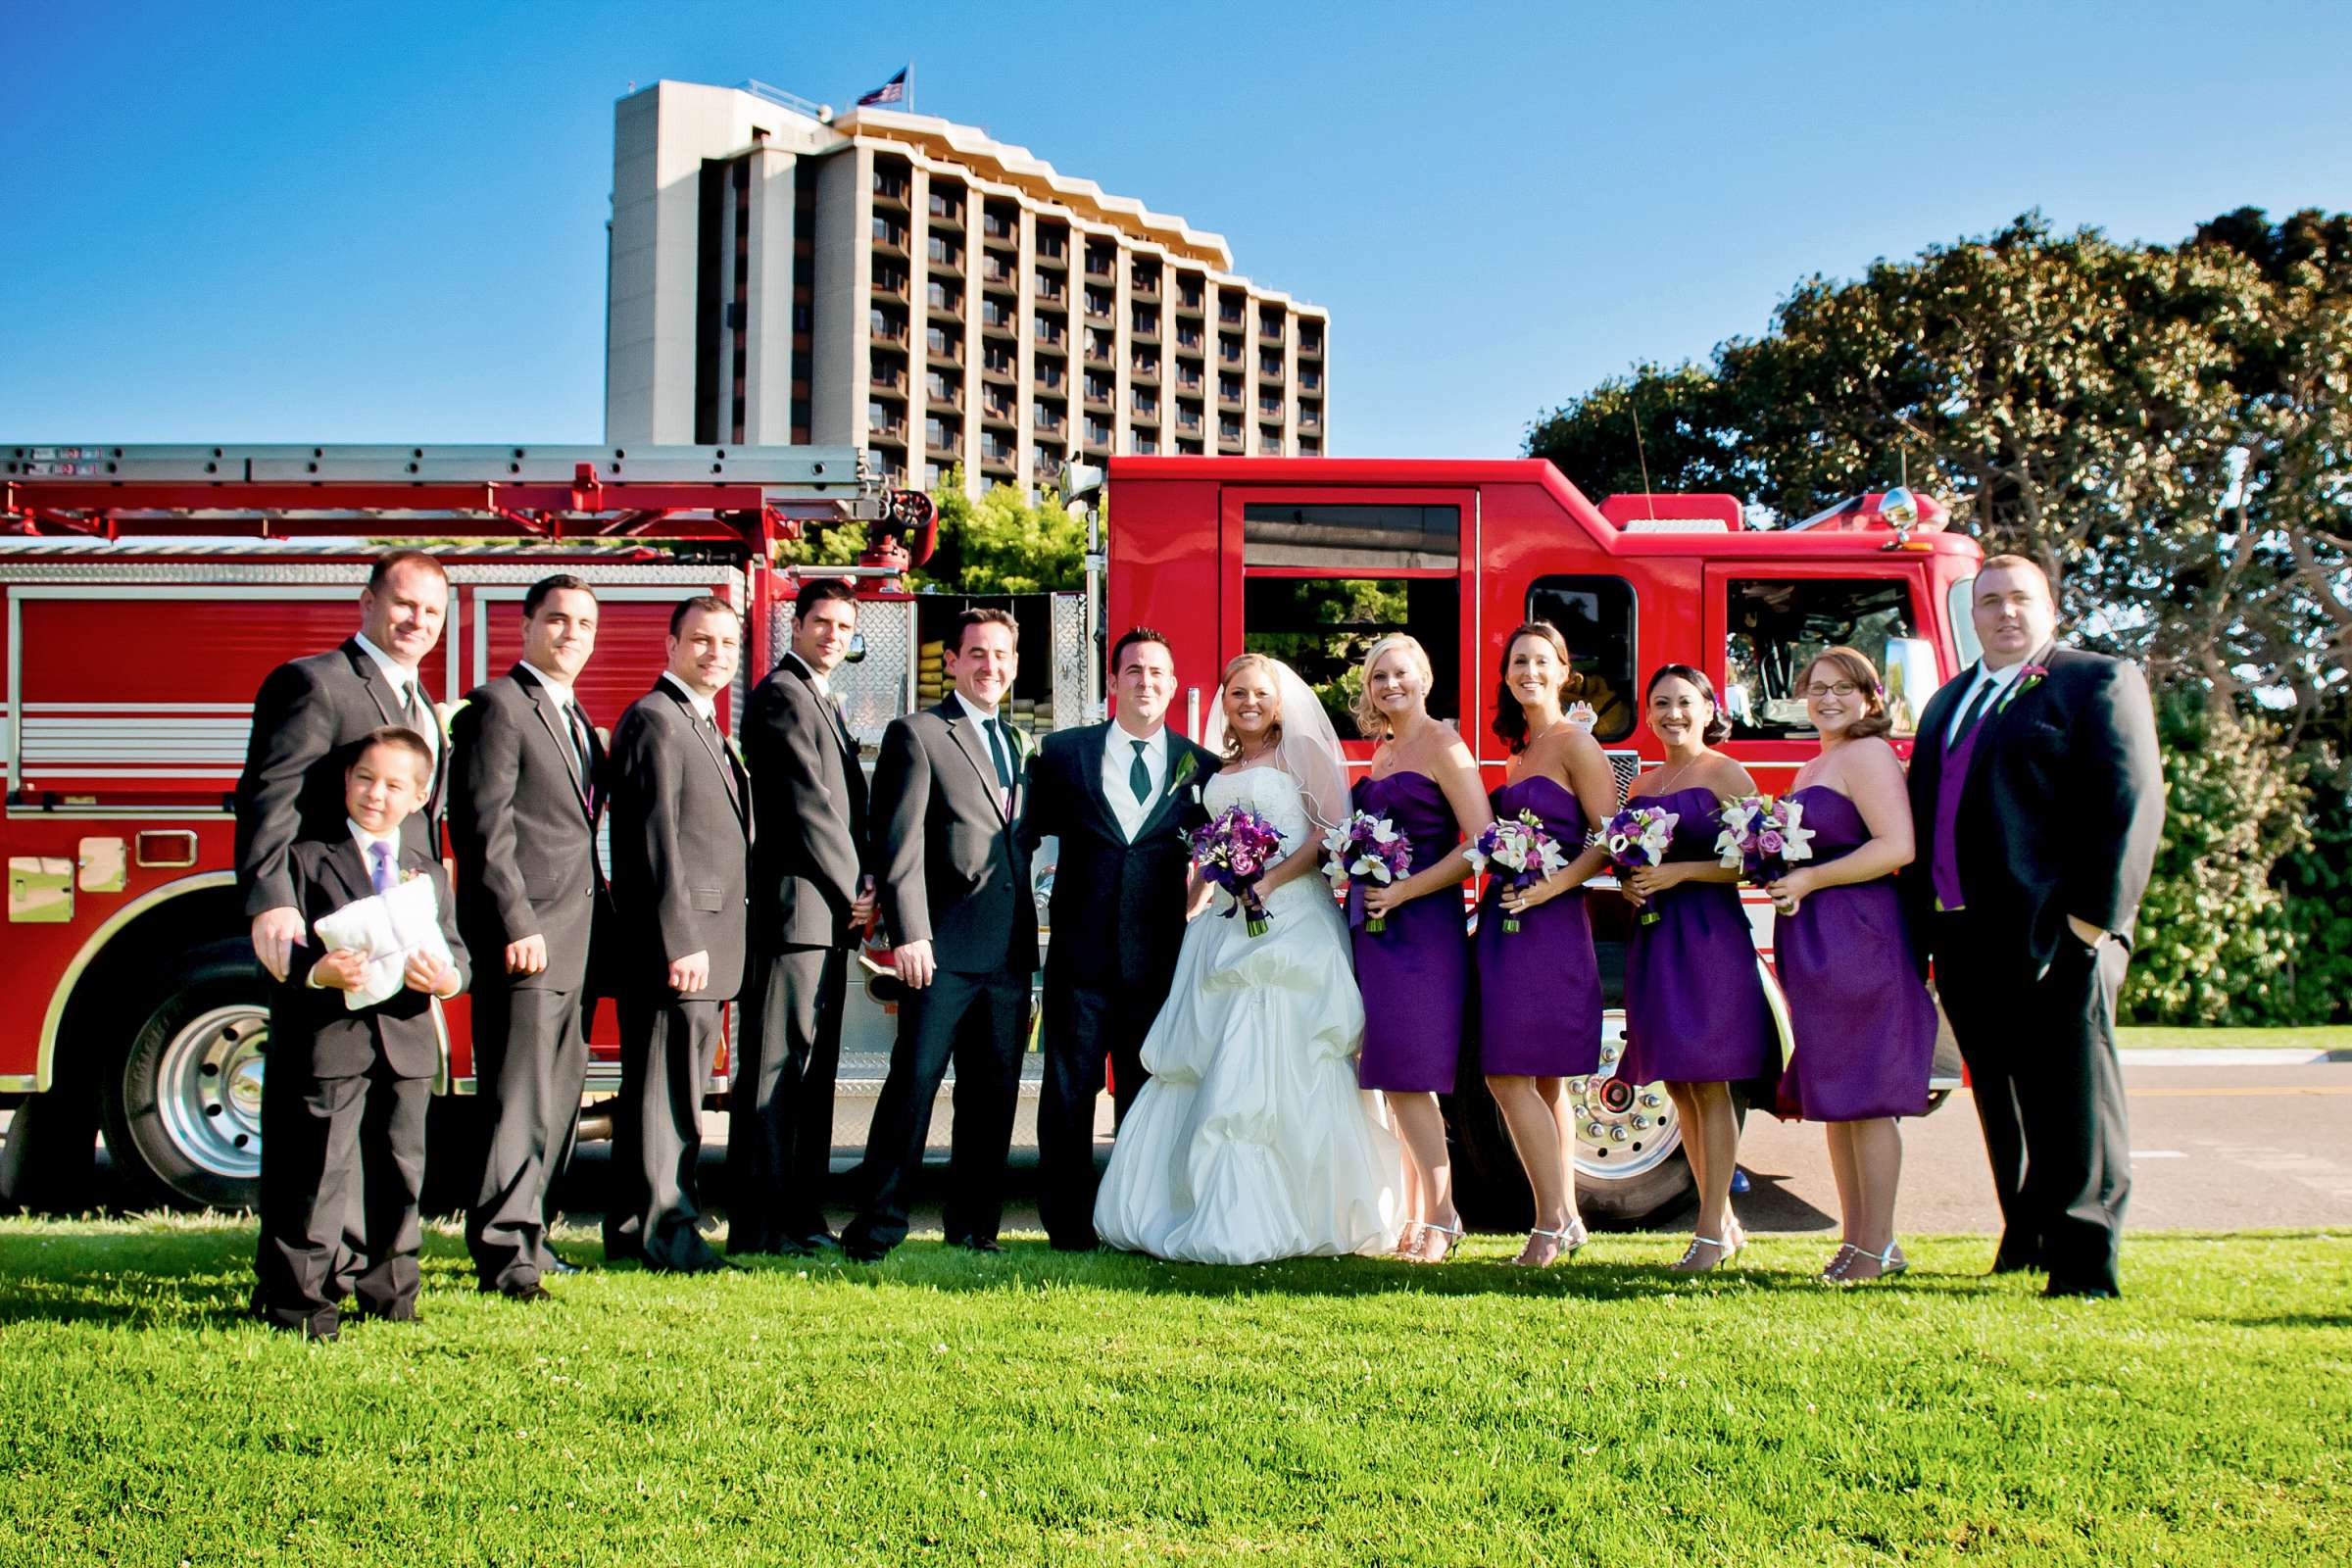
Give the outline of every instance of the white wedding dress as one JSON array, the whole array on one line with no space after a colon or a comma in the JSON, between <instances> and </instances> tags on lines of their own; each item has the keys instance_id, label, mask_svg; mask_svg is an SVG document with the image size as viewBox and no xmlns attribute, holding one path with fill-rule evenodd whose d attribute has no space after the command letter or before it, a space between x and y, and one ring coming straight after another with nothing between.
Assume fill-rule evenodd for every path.
<instances>
[{"instance_id":1,"label":"white wedding dress","mask_svg":"<svg viewBox=\"0 0 2352 1568\"><path fill-rule=\"evenodd\" d=\"M1290 880L1266 899L1269 928L1253 939L1224 892L1186 930L1170 994L1141 1050L1151 1075L1120 1127L1095 1209L1095 1229L1112 1247L1174 1259L1238 1264L1287 1257L1387 1250L1397 1238L1401 1166L1399 1148L1354 1074L1365 1020L1342 919L1320 874ZM1298 783L1273 766L1213 774L1202 800L1211 815L1239 802L1263 814L1281 834L1286 855L1313 831Z\"/></svg>"}]
</instances>

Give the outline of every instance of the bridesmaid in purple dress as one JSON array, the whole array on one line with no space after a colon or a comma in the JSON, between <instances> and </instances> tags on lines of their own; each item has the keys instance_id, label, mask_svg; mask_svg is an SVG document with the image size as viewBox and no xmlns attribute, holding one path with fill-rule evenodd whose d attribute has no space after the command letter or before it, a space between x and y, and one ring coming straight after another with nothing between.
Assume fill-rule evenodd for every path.
<instances>
[{"instance_id":1,"label":"bridesmaid in purple dress","mask_svg":"<svg viewBox=\"0 0 2352 1568\"><path fill-rule=\"evenodd\" d=\"M1362 1088L1382 1091L1405 1150L1406 1220L1397 1252L1426 1261L1443 1261L1458 1243L1463 1227L1451 1194L1449 1159L1438 1096L1453 1089L1471 964L1460 887L1470 874L1462 839L1482 832L1492 818L1475 760L1454 730L1426 711L1433 676L1426 651L1409 635L1394 634L1375 641L1367 655L1355 717L1364 734L1379 742L1367 776L1353 786L1353 806L1390 819L1412 843L1412 870L1395 885L1364 884L1360 918L1351 919L1353 956L1367 1019L1358 1075ZM1361 922L1377 915L1386 919L1383 933L1369 934Z\"/></svg>"},{"instance_id":2,"label":"bridesmaid in purple dress","mask_svg":"<svg viewBox=\"0 0 2352 1568\"><path fill-rule=\"evenodd\" d=\"M1926 1113L1936 1025L1935 1009L1914 963L1892 874L1914 858L1914 834L1903 765L1883 736L1891 728L1877 669L1858 650L1836 646L1820 654L1796 682L1823 748L1785 797L1804 808L1800 826L1813 828L1812 856L1769 887L1781 913L1776 938L1778 971L1789 1004L1795 1042L1780 1097L1805 1119L1823 1122L1842 1215L1842 1244L1821 1275L1829 1283L1849 1284L1902 1272L1908 1263L1892 1239L1902 1145L1895 1117Z\"/></svg>"},{"instance_id":3,"label":"bridesmaid in purple dress","mask_svg":"<svg viewBox=\"0 0 2352 1568\"><path fill-rule=\"evenodd\" d=\"M1480 991L1480 1053L1488 1086L1504 1118L1535 1196L1535 1226L1516 1263L1540 1268L1585 1245L1589 1235L1576 1207L1573 1156L1575 1132L1566 1080L1598 1071L1602 998L1584 882L1609 865L1606 848L1586 840L1616 809L1617 790L1611 763L1588 730L1562 715L1561 691L1570 670L1570 655L1558 630L1546 621L1517 627L1504 644L1492 729L1512 753L1507 780L1490 796L1496 819L1534 812L1570 863L1531 889L1506 891L1502 876L1489 876L1474 943ZM1518 932L1503 931L1505 916L1518 920Z\"/></svg>"},{"instance_id":4,"label":"bridesmaid in purple dress","mask_svg":"<svg viewBox=\"0 0 2352 1568\"><path fill-rule=\"evenodd\" d=\"M1724 799L1755 793L1753 780L1738 762L1712 748L1731 732L1706 675L1690 665L1666 664L1651 675L1644 697L1645 720L1664 746L1664 763L1636 780L1627 801L1673 810L1679 817L1666 863L1634 871L1623 883L1630 902L1660 916L1654 923L1637 920L1626 959L1626 1047L1618 1076L1637 1084L1662 1079L1682 1120L1684 1148L1698 1188L1700 1205L1694 1237L1674 1268L1685 1273L1709 1271L1739 1252L1746 1238L1729 1207L1740 1126L1730 1085L1759 1078L1777 1064L1778 1038L1757 969L1752 935L1738 893L1739 869L1719 864L1716 811Z\"/></svg>"}]
</instances>

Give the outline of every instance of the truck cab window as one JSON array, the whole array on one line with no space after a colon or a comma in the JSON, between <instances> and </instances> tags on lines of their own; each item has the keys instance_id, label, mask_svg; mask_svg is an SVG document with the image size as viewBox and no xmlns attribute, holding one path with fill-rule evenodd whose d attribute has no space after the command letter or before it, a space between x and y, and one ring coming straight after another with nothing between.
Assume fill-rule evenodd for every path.
<instances>
[{"instance_id":1,"label":"truck cab window","mask_svg":"<svg viewBox=\"0 0 2352 1568\"><path fill-rule=\"evenodd\" d=\"M1558 628L1569 649L1574 677L1563 697L1563 704L1588 703L1597 714L1593 737L1605 743L1625 740L1634 730L1639 703L1636 667L1636 600L1633 586L1622 578L1592 575L1559 575L1539 578L1529 590L1526 618L1548 621ZM1482 688L1482 700L1491 695L1491 688Z\"/></svg>"},{"instance_id":2,"label":"truck cab window","mask_svg":"<svg viewBox=\"0 0 2352 1568\"><path fill-rule=\"evenodd\" d=\"M1245 588L1245 649L1288 662L1316 692L1342 738L1354 739L1359 733L1350 710L1362 687L1361 660L1375 641L1391 632L1409 632L1427 649L1435 677L1428 704L1432 715L1459 723L1461 587L1455 576L1413 578L1249 576Z\"/></svg>"},{"instance_id":3,"label":"truck cab window","mask_svg":"<svg viewBox=\"0 0 2352 1568\"><path fill-rule=\"evenodd\" d=\"M1908 581L1900 578L1805 578L1788 580L1734 579L1727 584L1724 706L1738 736L1753 739L1795 738L1813 734L1796 681L1812 659L1826 648L1844 644L1860 651L1880 668L1895 735L1914 733L1917 715L1939 682L1933 644L1919 635Z\"/></svg>"},{"instance_id":4,"label":"truck cab window","mask_svg":"<svg viewBox=\"0 0 2352 1568\"><path fill-rule=\"evenodd\" d=\"M1317 693L1343 739L1359 735L1350 708L1362 689L1361 661L1374 642L1392 632L1409 632L1427 649L1435 677L1428 710L1435 716L1460 723L1460 507L1394 502L1341 503L1251 501L1244 504L1244 648L1288 662Z\"/></svg>"}]
</instances>

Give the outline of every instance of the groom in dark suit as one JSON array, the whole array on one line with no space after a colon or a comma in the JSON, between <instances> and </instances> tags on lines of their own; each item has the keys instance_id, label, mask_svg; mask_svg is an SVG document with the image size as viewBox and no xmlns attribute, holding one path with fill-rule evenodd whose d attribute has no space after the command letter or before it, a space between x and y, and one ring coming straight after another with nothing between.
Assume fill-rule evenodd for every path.
<instances>
[{"instance_id":1,"label":"groom in dark suit","mask_svg":"<svg viewBox=\"0 0 2352 1568\"><path fill-rule=\"evenodd\" d=\"M1032 762L1020 837L1029 854L1049 835L1060 841L1050 912L1054 935L1047 956L1043 1030L1045 1080L1038 1126L1042 1219L1055 1250L1088 1250L1098 1245L1092 1219L1099 1177L1094 1164L1094 1114L1108 1060L1117 1117L1121 1122L1146 1079L1139 1050L1169 990L1185 925L1188 854L1182 833L1203 817L1198 791L1220 764L1214 754L1168 730L1163 720L1177 685L1170 649L1161 634L1140 626L1121 637L1111 652L1115 720L1051 734Z\"/></svg>"},{"instance_id":2,"label":"groom in dark suit","mask_svg":"<svg viewBox=\"0 0 2352 1568\"><path fill-rule=\"evenodd\" d=\"M2111 1297L2118 1293L2118 1245L2130 1181L2127 1110L2114 1043L2116 1003L2165 813L2152 703L2133 664L2055 644L2055 605L2043 571L2025 557L1996 556L1984 564L1973 587L1972 615L1984 658L1931 700L1922 716L1908 783L1920 853L1902 878L1913 925L1934 957L1938 991L1967 1062L2005 1225L1993 1272L2044 1269L2050 1297Z\"/></svg>"},{"instance_id":3,"label":"groom in dark suit","mask_svg":"<svg viewBox=\"0 0 2352 1568\"><path fill-rule=\"evenodd\" d=\"M1028 857L1014 830L1021 810L1022 740L999 715L1017 669L1016 623L1002 610L966 610L950 632L945 662L956 689L938 706L892 721L880 750L871 798L880 912L888 927L898 978L911 993L901 1006L898 1040L873 1117L862 1174L869 1197L841 1241L850 1257L875 1261L906 1238L909 1183L923 1157L934 1100L952 1058L956 1075L951 1181L944 1219L949 1244L996 1253L1004 1176L1028 1021L1030 978L1037 964L1037 931Z\"/></svg>"}]
</instances>

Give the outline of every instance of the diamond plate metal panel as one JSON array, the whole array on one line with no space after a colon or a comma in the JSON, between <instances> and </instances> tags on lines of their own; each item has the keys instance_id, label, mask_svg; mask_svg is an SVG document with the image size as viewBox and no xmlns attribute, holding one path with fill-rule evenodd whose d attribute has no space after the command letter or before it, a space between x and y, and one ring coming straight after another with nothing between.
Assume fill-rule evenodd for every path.
<instances>
[{"instance_id":1,"label":"diamond plate metal panel","mask_svg":"<svg viewBox=\"0 0 2352 1568\"><path fill-rule=\"evenodd\" d=\"M1087 647L1084 595L1058 592L1051 596L1053 670L1053 725L1039 721L1039 730L1073 727L1094 721L1095 715L1087 711L1087 685L1091 650Z\"/></svg>"},{"instance_id":2,"label":"diamond plate metal panel","mask_svg":"<svg viewBox=\"0 0 2352 1568\"><path fill-rule=\"evenodd\" d=\"M916 655L916 605L910 601L860 601L857 630L864 643L863 659L842 662L828 679L828 687L840 697L845 718L861 747L878 747L889 721L911 710L914 699L914 670ZM792 604L781 600L770 611L770 643L780 653L789 647L793 623Z\"/></svg>"}]
</instances>

